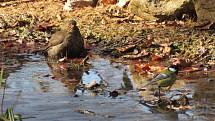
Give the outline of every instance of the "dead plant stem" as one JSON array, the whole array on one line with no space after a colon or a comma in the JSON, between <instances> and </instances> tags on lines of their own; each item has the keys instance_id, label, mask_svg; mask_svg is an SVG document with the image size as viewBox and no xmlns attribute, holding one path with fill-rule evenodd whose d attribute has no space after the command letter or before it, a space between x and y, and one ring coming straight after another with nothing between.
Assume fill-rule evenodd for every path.
<instances>
[{"instance_id":1,"label":"dead plant stem","mask_svg":"<svg viewBox=\"0 0 215 121\"><path fill-rule=\"evenodd\" d=\"M5 80L3 91L1 103L1 113L3 116L4 107L3 109L4 102L4 100L6 87L7 82L6 84L7 80Z\"/></svg>"}]
</instances>

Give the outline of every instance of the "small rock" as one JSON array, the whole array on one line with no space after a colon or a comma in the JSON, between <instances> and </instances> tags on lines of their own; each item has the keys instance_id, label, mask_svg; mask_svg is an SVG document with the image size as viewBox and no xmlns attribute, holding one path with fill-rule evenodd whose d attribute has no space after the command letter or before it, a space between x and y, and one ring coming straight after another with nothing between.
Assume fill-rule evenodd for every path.
<instances>
[{"instance_id":1,"label":"small rock","mask_svg":"<svg viewBox=\"0 0 215 121\"><path fill-rule=\"evenodd\" d=\"M119 95L118 91L114 90L115 91L110 91L109 93L109 97L115 98Z\"/></svg>"},{"instance_id":2,"label":"small rock","mask_svg":"<svg viewBox=\"0 0 215 121\"><path fill-rule=\"evenodd\" d=\"M97 0L67 0L67 2L65 2L65 4L63 8L64 11L70 11L74 9L72 8L81 8L91 6L91 7L95 7L97 4Z\"/></svg>"},{"instance_id":3,"label":"small rock","mask_svg":"<svg viewBox=\"0 0 215 121\"><path fill-rule=\"evenodd\" d=\"M208 82L214 82L215 80L214 78L210 78L209 77Z\"/></svg>"},{"instance_id":4,"label":"small rock","mask_svg":"<svg viewBox=\"0 0 215 121\"><path fill-rule=\"evenodd\" d=\"M182 19L184 14L190 15L188 16L191 18L196 18L196 14L194 4L192 0L165 0L164 2L164 0L157 2L146 0L131 0L128 6L128 8L131 12L132 13L145 19L154 21L155 20L160 21L169 20L173 20L177 18L180 19Z\"/></svg>"},{"instance_id":5,"label":"small rock","mask_svg":"<svg viewBox=\"0 0 215 121\"><path fill-rule=\"evenodd\" d=\"M73 97L79 97L76 93Z\"/></svg>"},{"instance_id":6,"label":"small rock","mask_svg":"<svg viewBox=\"0 0 215 121\"><path fill-rule=\"evenodd\" d=\"M215 17L214 15L215 11L214 9L215 5L215 1L213 0L195 0L195 7L196 13L198 17L198 21L207 20L214 22L215 22Z\"/></svg>"},{"instance_id":7,"label":"small rock","mask_svg":"<svg viewBox=\"0 0 215 121\"><path fill-rule=\"evenodd\" d=\"M131 0L129 0L119 0L119 2L115 5L122 8L126 7L126 4L127 6L130 1Z\"/></svg>"},{"instance_id":8,"label":"small rock","mask_svg":"<svg viewBox=\"0 0 215 121\"><path fill-rule=\"evenodd\" d=\"M87 110L78 110L76 111L82 114L91 115L95 115L95 112Z\"/></svg>"},{"instance_id":9,"label":"small rock","mask_svg":"<svg viewBox=\"0 0 215 121\"><path fill-rule=\"evenodd\" d=\"M114 118L116 116L110 115L104 115L105 118Z\"/></svg>"},{"instance_id":10,"label":"small rock","mask_svg":"<svg viewBox=\"0 0 215 121\"><path fill-rule=\"evenodd\" d=\"M133 54L135 54L135 55L139 53L138 49L134 49Z\"/></svg>"}]
</instances>

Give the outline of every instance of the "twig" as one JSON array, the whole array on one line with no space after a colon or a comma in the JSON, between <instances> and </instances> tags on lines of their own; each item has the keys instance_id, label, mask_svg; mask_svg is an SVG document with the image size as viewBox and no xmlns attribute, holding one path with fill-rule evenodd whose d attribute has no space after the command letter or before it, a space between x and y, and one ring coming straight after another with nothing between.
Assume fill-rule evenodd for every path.
<instances>
[{"instance_id":1,"label":"twig","mask_svg":"<svg viewBox=\"0 0 215 121\"><path fill-rule=\"evenodd\" d=\"M4 102L5 92L7 79L5 79L5 81L4 85L2 98L1 103L1 114L3 114L4 109L3 108ZM0 72L3 73L3 72L4 71ZM2 69L3 71L3 66Z\"/></svg>"},{"instance_id":2,"label":"twig","mask_svg":"<svg viewBox=\"0 0 215 121\"><path fill-rule=\"evenodd\" d=\"M211 55L207 55L205 56L199 60L197 61L200 62L208 58L209 57L211 57Z\"/></svg>"},{"instance_id":3,"label":"twig","mask_svg":"<svg viewBox=\"0 0 215 121\"><path fill-rule=\"evenodd\" d=\"M3 107L4 103L5 92L6 86L6 82L5 80L5 85L4 86L2 98L1 103L1 114L3 114L3 109L4 111Z\"/></svg>"}]
</instances>

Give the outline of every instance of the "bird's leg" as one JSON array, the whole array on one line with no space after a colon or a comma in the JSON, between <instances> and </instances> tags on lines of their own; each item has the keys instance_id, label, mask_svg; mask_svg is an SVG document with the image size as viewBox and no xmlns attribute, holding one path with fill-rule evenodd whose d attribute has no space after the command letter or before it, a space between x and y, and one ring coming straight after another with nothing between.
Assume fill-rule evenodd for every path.
<instances>
[{"instance_id":1,"label":"bird's leg","mask_svg":"<svg viewBox=\"0 0 215 121\"><path fill-rule=\"evenodd\" d=\"M87 56L82 60L81 65L85 66L86 65L88 60L89 60L89 56Z\"/></svg>"},{"instance_id":2,"label":"bird's leg","mask_svg":"<svg viewBox=\"0 0 215 121\"><path fill-rule=\"evenodd\" d=\"M168 92L171 88L173 86L171 85L170 85L167 89Z\"/></svg>"}]
</instances>

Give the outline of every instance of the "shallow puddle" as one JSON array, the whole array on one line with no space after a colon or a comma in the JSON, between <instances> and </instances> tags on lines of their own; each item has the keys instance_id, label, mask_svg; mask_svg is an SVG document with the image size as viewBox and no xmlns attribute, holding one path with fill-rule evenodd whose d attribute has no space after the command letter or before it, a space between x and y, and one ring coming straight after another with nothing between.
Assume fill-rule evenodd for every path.
<instances>
[{"instance_id":1,"label":"shallow puddle","mask_svg":"<svg viewBox=\"0 0 215 121\"><path fill-rule=\"evenodd\" d=\"M90 58L89 63L93 66L88 69L80 71L72 71L62 70L62 68L51 68L42 56L27 56L26 58L29 62L24 63L21 68L10 74L7 78L7 83L6 94L4 102L4 109L9 106L14 106L15 112L22 114L25 121L70 121L74 120L85 121L93 120L98 121L102 120L107 121L113 120L120 121L140 121L138 120L151 121L155 120L164 121L175 121L179 120L183 121L187 120L210 121L215 117L215 84L214 77L212 76L205 78L198 79L195 83L190 83L186 84L183 80L176 80L180 82L172 89L186 89L190 90L190 98L191 96L190 104L192 108L165 113L153 112L151 108L141 104L139 102L142 98L146 98L136 88L143 83L140 83L143 78L137 76L130 70L129 66L109 61L109 60L98 57ZM101 92L90 90L84 90L75 87L81 83L86 85L91 83L93 81L99 84L105 82L105 88ZM119 96L115 97L110 97L108 93L115 90L120 90Z\"/></svg>"}]
</instances>

